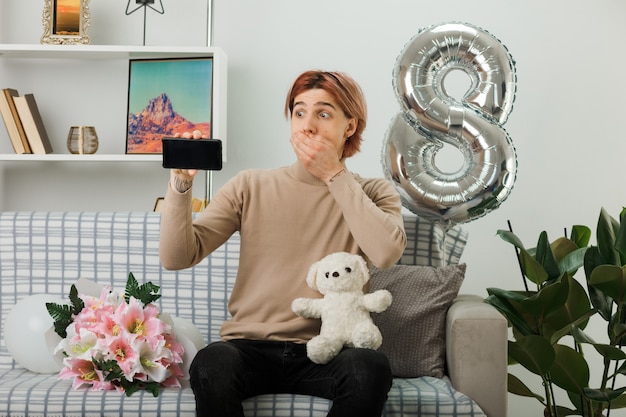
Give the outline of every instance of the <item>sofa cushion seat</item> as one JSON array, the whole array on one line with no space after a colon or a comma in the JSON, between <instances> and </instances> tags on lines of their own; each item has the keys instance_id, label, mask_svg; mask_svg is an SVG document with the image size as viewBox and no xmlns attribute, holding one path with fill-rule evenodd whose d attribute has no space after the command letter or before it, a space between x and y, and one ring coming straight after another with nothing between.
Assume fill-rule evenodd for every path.
<instances>
[{"instance_id":1,"label":"sofa cushion seat","mask_svg":"<svg viewBox=\"0 0 626 417\"><path fill-rule=\"evenodd\" d=\"M0 416L51 416L68 417L123 416L172 416L191 417L195 416L193 393L186 383L182 389L162 389L158 397L153 397L148 391L139 391L129 397L114 391L93 391L85 389L72 390L71 381L57 379L55 375L36 374L19 367L6 371L0 372L0 398L7 399L7 404L0 408ZM447 378L422 377L410 379L395 378L382 417L398 416L443 417L451 416L464 417L476 417L485 415L470 398L454 389ZM310 417L322 417L326 415L331 405L330 401L320 398L300 395L284 394L258 396L244 401L244 409L246 417L277 416Z\"/></svg>"}]
</instances>

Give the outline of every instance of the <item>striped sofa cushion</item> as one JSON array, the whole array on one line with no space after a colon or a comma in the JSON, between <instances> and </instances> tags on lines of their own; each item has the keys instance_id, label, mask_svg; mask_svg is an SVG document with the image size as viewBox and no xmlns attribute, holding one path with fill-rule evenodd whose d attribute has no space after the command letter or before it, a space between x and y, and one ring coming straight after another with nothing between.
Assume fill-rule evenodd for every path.
<instances>
[{"instance_id":1,"label":"striped sofa cushion","mask_svg":"<svg viewBox=\"0 0 626 417\"><path fill-rule=\"evenodd\" d=\"M459 263L461 257L468 239L468 232L460 226L457 225L452 227L448 230L444 230L441 226L413 215L405 214L404 219L405 230L407 235L407 246L398 264L410 265L433 266L436 267Z\"/></svg>"}]
</instances>

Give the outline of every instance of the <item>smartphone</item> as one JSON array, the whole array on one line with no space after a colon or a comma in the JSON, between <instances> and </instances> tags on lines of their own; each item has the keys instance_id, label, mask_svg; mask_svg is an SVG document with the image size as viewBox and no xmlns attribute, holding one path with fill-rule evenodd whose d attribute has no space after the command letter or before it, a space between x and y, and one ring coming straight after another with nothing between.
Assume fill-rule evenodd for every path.
<instances>
[{"instance_id":1,"label":"smartphone","mask_svg":"<svg viewBox=\"0 0 626 417\"><path fill-rule=\"evenodd\" d=\"M222 170L222 142L218 139L192 139L169 137L165 137L161 140L163 145L162 162L163 168L211 170Z\"/></svg>"}]
</instances>

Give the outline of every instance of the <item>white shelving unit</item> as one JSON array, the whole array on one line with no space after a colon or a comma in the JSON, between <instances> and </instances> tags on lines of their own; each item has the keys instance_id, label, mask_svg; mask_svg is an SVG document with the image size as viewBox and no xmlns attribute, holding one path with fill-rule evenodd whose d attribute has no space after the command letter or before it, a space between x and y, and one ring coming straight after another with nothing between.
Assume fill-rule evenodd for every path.
<instances>
[{"instance_id":1,"label":"white shelving unit","mask_svg":"<svg viewBox=\"0 0 626 417\"><path fill-rule=\"evenodd\" d=\"M220 48L210 47L170 47L87 45L43 45L21 44L0 44L0 60L41 60L67 61L68 68L76 61L80 61L84 65L96 68L95 75L100 62L105 61L127 61L134 59L189 58L198 57L212 57L214 61L213 70L213 86L212 125L213 137L221 139L223 143L224 160L227 154L226 149L226 112L227 56ZM121 153L84 155L75 155L67 153L55 153L44 155L20 155L5 153L0 153L0 161L62 161L69 162L92 161L106 162L110 161L119 162L152 162L161 160L161 155L130 155ZM125 138L116 138L122 143ZM125 102L117 105L125 106ZM55 151L59 149L58 142Z\"/></svg>"},{"instance_id":2,"label":"white shelving unit","mask_svg":"<svg viewBox=\"0 0 626 417\"><path fill-rule=\"evenodd\" d=\"M224 161L227 155L227 55L218 47L77 45L0 44L0 88L16 88L20 95L34 93L53 148L53 153L43 155L33 154L14 154L5 127L0 125L0 210L29 210L36 209L71 210L151 210L155 198L163 195L169 172L161 167L162 155L125 154L129 61L136 59L156 59L213 57L212 118L212 137L222 140ZM96 127L99 143L98 152L90 155L69 154L66 144L68 129L74 125L92 125ZM199 199L207 196L200 181L194 192ZM209 189L210 181L208 174L205 188Z\"/></svg>"},{"instance_id":3,"label":"white shelving unit","mask_svg":"<svg viewBox=\"0 0 626 417\"><path fill-rule=\"evenodd\" d=\"M136 59L190 57L214 56L218 59L225 59L225 55L220 48L210 47L169 47L102 45L50 45L28 44L0 44L0 55L5 58L44 58L67 59Z\"/></svg>"}]
</instances>

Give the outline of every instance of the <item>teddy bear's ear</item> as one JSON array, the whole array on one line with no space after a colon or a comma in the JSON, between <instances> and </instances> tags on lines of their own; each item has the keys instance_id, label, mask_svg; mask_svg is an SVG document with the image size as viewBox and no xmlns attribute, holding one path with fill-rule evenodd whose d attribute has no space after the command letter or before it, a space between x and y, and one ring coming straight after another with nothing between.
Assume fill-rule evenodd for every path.
<instances>
[{"instance_id":1,"label":"teddy bear's ear","mask_svg":"<svg viewBox=\"0 0 626 417\"><path fill-rule=\"evenodd\" d=\"M366 262L363 257L359 256L357 256L356 262L359 270L360 276L363 277L363 284L365 284L369 279L370 277L369 273L370 275L369 269Z\"/></svg>"},{"instance_id":2,"label":"teddy bear's ear","mask_svg":"<svg viewBox=\"0 0 626 417\"><path fill-rule=\"evenodd\" d=\"M307 285L311 288L317 291L318 290L317 285L317 272L320 262L319 260L310 266L306 279Z\"/></svg>"}]
</instances>

